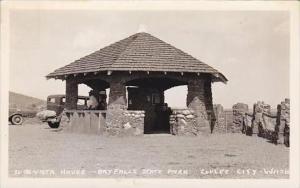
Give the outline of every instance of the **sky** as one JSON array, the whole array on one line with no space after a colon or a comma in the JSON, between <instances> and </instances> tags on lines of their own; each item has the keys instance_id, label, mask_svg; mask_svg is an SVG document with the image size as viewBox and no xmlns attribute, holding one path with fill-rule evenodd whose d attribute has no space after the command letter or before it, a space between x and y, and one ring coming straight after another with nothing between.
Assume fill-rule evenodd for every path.
<instances>
[{"instance_id":1,"label":"sky","mask_svg":"<svg viewBox=\"0 0 300 188\"><path fill-rule=\"evenodd\" d=\"M222 72L228 79L227 84L221 83L212 83L213 103L222 105L226 108L231 108L236 102L242 102L252 106L254 102L263 100L274 108L279 103L289 96L289 13L284 11L141 11L132 11L66 10L15 10L10 13L10 43L9 90L42 99L51 94L65 94L65 82L52 79L46 80L45 76L51 72L80 58L137 32L141 29L184 51L203 62ZM166 102L173 107L184 107L186 103L186 86L179 86L166 91ZM87 95L90 89L81 84L78 91L82 95Z\"/></svg>"}]
</instances>

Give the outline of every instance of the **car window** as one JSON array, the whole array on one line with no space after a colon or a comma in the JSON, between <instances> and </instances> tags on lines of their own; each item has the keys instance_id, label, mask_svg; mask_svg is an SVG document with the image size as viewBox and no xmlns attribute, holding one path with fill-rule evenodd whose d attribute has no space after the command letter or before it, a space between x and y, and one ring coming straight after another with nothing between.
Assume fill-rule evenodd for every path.
<instances>
[{"instance_id":1,"label":"car window","mask_svg":"<svg viewBox=\"0 0 300 188\"><path fill-rule=\"evenodd\" d=\"M64 96L62 99L61 97L61 104L65 104L66 99L65 98Z\"/></svg>"},{"instance_id":2,"label":"car window","mask_svg":"<svg viewBox=\"0 0 300 188\"><path fill-rule=\"evenodd\" d=\"M48 102L55 103L55 98L48 98Z\"/></svg>"}]
</instances>

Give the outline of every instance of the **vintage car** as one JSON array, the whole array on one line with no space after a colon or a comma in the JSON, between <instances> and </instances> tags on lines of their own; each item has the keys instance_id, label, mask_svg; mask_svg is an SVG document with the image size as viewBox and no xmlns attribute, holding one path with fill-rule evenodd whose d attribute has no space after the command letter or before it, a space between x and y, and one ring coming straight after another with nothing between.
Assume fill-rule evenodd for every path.
<instances>
[{"instance_id":1,"label":"vintage car","mask_svg":"<svg viewBox=\"0 0 300 188\"><path fill-rule=\"evenodd\" d=\"M16 108L9 108L9 121L10 121L12 125L20 125L22 124L24 120L23 121L23 116L21 110Z\"/></svg>"},{"instance_id":2,"label":"vintage car","mask_svg":"<svg viewBox=\"0 0 300 188\"><path fill-rule=\"evenodd\" d=\"M51 95L47 97L47 110L40 112L37 114L38 118L42 120L43 122L47 122L50 128L58 128L60 124L61 115L65 107L65 95ZM78 96L77 105L77 109L82 109L82 110L87 108L87 102L89 99L89 97L85 96Z\"/></svg>"}]
</instances>

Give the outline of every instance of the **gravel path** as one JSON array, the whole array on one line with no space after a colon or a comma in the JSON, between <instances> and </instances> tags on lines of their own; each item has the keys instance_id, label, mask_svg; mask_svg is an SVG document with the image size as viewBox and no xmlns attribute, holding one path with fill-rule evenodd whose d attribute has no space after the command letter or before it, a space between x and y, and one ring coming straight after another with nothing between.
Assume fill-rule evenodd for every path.
<instances>
[{"instance_id":1,"label":"gravel path","mask_svg":"<svg viewBox=\"0 0 300 188\"><path fill-rule=\"evenodd\" d=\"M166 134L148 135L140 137L103 137L94 135L74 134L70 134L48 128L47 124L32 120L28 120L21 126L17 126L9 125L9 172L11 177L92 177L97 178L126 177L159 178L288 178L289 149L282 145L275 145L255 136L251 137L240 134L215 134L206 136L192 137L179 137ZM273 174L267 173L273 170Z\"/></svg>"}]
</instances>

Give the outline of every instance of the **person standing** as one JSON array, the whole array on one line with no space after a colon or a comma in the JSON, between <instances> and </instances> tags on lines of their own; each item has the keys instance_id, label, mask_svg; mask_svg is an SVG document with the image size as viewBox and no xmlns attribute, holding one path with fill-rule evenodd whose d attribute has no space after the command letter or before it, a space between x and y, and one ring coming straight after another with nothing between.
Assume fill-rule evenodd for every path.
<instances>
[{"instance_id":1,"label":"person standing","mask_svg":"<svg viewBox=\"0 0 300 188\"><path fill-rule=\"evenodd\" d=\"M93 90L92 89L89 93L89 99L87 103L88 109L91 110L97 110L99 106L99 102L98 100L97 93Z\"/></svg>"}]
</instances>

